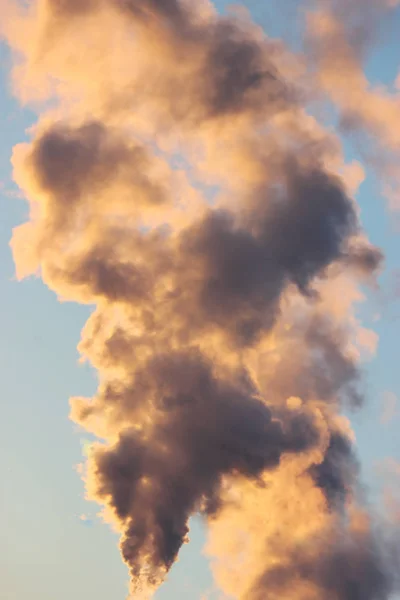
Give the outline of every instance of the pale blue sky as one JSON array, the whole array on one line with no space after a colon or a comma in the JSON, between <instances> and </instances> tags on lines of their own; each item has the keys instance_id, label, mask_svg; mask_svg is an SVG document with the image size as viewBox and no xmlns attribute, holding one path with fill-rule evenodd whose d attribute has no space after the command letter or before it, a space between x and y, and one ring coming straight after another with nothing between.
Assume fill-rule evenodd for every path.
<instances>
[{"instance_id":1,"label":"pale blue sky","mask_svg":"<svg viewBox=\"0 0 400 600\"><path fill-rule=\"evenodd\" d=\"M12 183L9 160L12 146L26 138L25 129L35 116L18 107L7 92L8 57L3 47L0 54L0 193L0 370L1 374L0 467L2 473L0 501L0 599L9 600L66 600L86 598L100 600L123 599L126 593L127 575L118 553L116 537L94 518L97 507L86 503L83 497L83 485L73 467L82 460L81 439L85 436L77 431L68 419L68 398L72 395L89 395L94 391L95 381L89 369L79 365L76 345L89 310L70 304L59 304L55 296L39 280L31 279L18 284L14 279L12 258L8 245L12 228L26 218L28 208L22 200L14 197L16 190ZM366 366L366 388L368 404L365 410L353 419L366 480L372 486L375 463L389 457L400 459L398 435L400 415L387 426L379 424L383 392L392 391L400 397L400 370L397 364L398 339L400 334L400 305L392 293L389 304L383 307L379 294L362 311L368 325L378 310L384 318L373 325L380 337L379 352L375 360ZM362 210L362 219L372 241L383 248L387 257L387 270L382 279L386 293L390 292L394 269L400 269L400 244L395 217L388 213L370 175L358 195ZM157 596L157 600L198 599L212 584L206 561L200 554L204 539L200 524L193 525L192 544L184 548L180 562L174 568L168 581ZM372 80L390 83L400 64L400 13L386 31L384 46L374 52L368 65L368 74ZM256 2L248 2L269 33L290 36L295 28L287 15L294 14L295 0L286 2L284 13L278 16L278 1L268 2L268 8L260 8ZM95 520L89 527L78 519L83 512ZM353 156L351 140L346 143L347 156ZM229 3L221 1L217 4L221 9Z\"/></svg>"}]
</instances>

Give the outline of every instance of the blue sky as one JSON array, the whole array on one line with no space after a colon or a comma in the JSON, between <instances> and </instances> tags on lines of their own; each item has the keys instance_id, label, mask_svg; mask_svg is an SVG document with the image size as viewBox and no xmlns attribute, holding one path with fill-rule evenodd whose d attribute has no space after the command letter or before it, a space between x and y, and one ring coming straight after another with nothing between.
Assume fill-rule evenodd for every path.
<instances>
[{"instance_id":1,"label":"blue sky","mask_svg":"<svg viewBox=\"0 0 400 600\"><path fill-rule=\"evenodd\" d=\"M3 484L0 496L0 596L8 600L69 600L73 598L118 599L126 596L127 575L119 555L116 536L96 519L97 508L84 500L83 484L73 467L82 460L82 439L86 437L68 420L68 397L75 395L90 395L95 389L95 379L89 368L78 364L77 344L81 329L88 316L88 309L71 304L61 304L40 280L31 279L16 283L9 243L12 228L26 219L27 207L13 184L9 159L12 147L26 138L25 130L35 117L32 113L20 109L10 96L8 89L9 64L6 49L2 48L0 54L0 286L0 367L1 373L0 466ZM384 249L386 256L386 270L382 278L382 291L372 294L362 313L368 326L377 312L383 317L372 325L380 339L377 357L365 366L366 407L362 413L352 416L366 483L376 490L375 475L377 463L389 457L400 459L398 432L400 413L387 425L380 424L384 392L392 392L400 397L400 371L397 366L398 339L400 334L400 306L393 291L396 269L400 269L399 220L385 209L384 199L380 197L374 177L370 174L358 193L363 223L372 241ZM157 595L157 600L196 599L212 585L205 558L201 556L204 534L199 523L193 522L192 543L185 548L168 581ZM400 17L398 13L384 36L384 43L371 55L367 71L371 80L390 84L400 64L399 38ZM280 4L274 0L266 9L251 3L247 3L272 35L292 36L293 24L289 25L288 15L297 3L289 1L282 15L276 8ZM354 156L351 139L345 144L348 157ZM91 520L88 524L79 519L83 513ZM217 6L222 9L229 3L220 1Z\"/></svg>"}]
</instances>

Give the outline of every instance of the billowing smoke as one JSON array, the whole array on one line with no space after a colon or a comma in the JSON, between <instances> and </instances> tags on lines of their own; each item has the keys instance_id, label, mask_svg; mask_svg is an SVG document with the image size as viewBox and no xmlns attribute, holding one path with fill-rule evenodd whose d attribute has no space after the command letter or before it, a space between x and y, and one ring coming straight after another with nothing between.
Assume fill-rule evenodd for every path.
<instances>
[{"instance_id":1,"label":"billowing smoke","mask_svg":"<svg viewBox=\"0 0 400 600\"><path fill-rule=\"evenodd\" d=\"M130 571L133 598L149 598L163 581L188 537L188 518L200 512L210 529L208 548L219 589L241 600L281 599L386 600L396 587L394 545L363 505L351 428L340 411L363 404L358 362L362 353L374 351L376 337L357 322L353 306L363 298L359 285L373 280L383 258L362 233L352 192L360 178L360 166L344 164L338 140L307 113L308 94L302 65L281 43L271 40L241 10L221 17L207 0L38 0L27 7L7 4L4 32L19 58L14 69L14 87L21 100L38 102L44 109L30 143L14 149L15 178L31 203L30 221L15 230L12 245L19 278L35 273L62 298L94 306L78 348L99 372L99 387L95 398L72 398L72 419L100 439L89 456L85 478L89 498L103 505L105 518L121 531L121 554Z\"/></svg>"},{"instance_id":2,"label":"billowing smoke","mask_svg":"<svg viewBox=\"0 0 400 600\"><path fill-rule=\"evenodd\" d=\"M310 13L308 19L308 47L322 93L333 102L338 113L341 129L356 138L364 160L378 172L380 185L392 208L398 211L400 204L400 181L397 167L400 156L400 138L399 134L400 106L398 91L393 92L389 86L370 84L362 66L368 57L368 51L372 42L379 38L377 25L383 20L389 22L393 18L390 10L399 5L399 0L356 0L350 3L343 0L324 0L318 4L318 9ZM399 78L395 84L398 90Z\"/></svg>"}]
</instances>

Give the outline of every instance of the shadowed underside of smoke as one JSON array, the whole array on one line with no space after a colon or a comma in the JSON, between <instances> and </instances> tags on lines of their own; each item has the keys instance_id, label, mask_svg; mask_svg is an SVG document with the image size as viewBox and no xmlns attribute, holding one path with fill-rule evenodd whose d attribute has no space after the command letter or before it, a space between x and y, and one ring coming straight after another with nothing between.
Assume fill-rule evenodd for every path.
<instances>
[{"instance_id":1,"label":"shadowed underside of smoke","mask_svg":"<svg viewBox=\"0 0 400 600\"><path fill-rule=\"evenodd\" d=\"M16 178L33 205L31 221L15 231L12 245L20 276L39 271L46 284L64 298L97 306L84 329L80 350L99 371L99 389L94 399L72 399L72 419L105 441L89 456L87 478L89 496L106 507L106 517L120 529L122 557L130 569L133 593L148 595L162 582L187 538L189 516L200 512L210 524L226 518L233 506L251 513L240 493L250 484L267 502L273 502L274 519L284 532L272 537L260 527L261 542L252 573L243 569L244 592L235 592L240 599L283 598L348 600L388 598L393 585L389 570L382 566L381 535L372 528L353 529L347 514L358 490L358 469L350 431L341 423L340 408L361 403L358 364L351 338L358 325L349 315L358 279L371 277L381 263L381 252L362 239L355 206L345 182L331 168L334 143L305 113L300 92L285 70L284 50L239 15L219 17L207 2L115 0L102 1L40 0L38 13L30 16L40 38L25 51L42 50L30 64L33 75L40 64L65 83L58 88L63 119L48 117L41 122L31 144L17 149L14 159ZM83 46L77 30L93 35L102 61L106 52L97 30L109 21L135 51L122 59L116 48L108 47L115 65L97 71L103 86L91 93L91 67L83 52L71 73L70 65L76 45ZM300 534L302 522L285 521L285 476L295 502L302 501L302 485L318 505L320 523L314 533ZM214 205L199 198L190 178L171 167L169 151L174 142L198 176L220 187L222 199ZM76 103L77 90L82 92L82 105Z\"/></svg>"},{"instance_id":2,"label":"shadowed underside of smoke","mask_svg":"<svg viewBox=\"0 0 400 600\"><path fill-rule=\"evenodd\" d=\"M342 598L348 600L390 598L393 582L390 570L386 568L384 561L389 558L381 554L373 538L364 535L357 539L357 535L349 536L347 531L339 526L333 538L321 541L316 540L313 548L298 546L292 555L287 555L283 564L268 570L256 584L247 597L248 600L260 600L267 597L272 599L286 597L295 584L299 588L306 582L309 589L310 597L314 597L315 592L313 585L324 598Z\"/></svg>"}]
</instances>

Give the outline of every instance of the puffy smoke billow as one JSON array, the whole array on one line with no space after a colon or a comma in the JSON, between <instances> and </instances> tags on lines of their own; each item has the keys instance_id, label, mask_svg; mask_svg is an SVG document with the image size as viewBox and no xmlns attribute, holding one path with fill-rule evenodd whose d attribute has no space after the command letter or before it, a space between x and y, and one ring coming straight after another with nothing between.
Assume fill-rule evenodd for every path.
<instances>
[{"instance_id":1,"label":"puffy smoke billow","mask_svg":"<svg viewBox=\"0 0 400 600\"><path fill-rule=\"evenodd\" d=\"M25 7L8 3L3 31L20 58L14 69L15 91L24 101L52 102L34 130L32 142L16 147L13 160L16 180L31 203L30 221L15 230L12 245L19 277L36 274L62 298L94 306L78 348L99 372L99 387L95 398L72 398L72 419L100 439L89 454L86 475L88 497L104 506L104 517L121 531L121 554L130 571L132 597L149 598L163 581L188 537L188 518L200 512L209 528L209 550L217 583L224 592L242 600L278 599L385 600L397 588L395 547L386 530L369 515L363 503L351 429L340 411L363 404L358 365L361 353L375 350L375 334L360 327L353 308L363 298L358 285L372 279L383 261L380 251L371 245L361 231L356 204L351 195L358 166L343 165L339 142L308 114L302 67L280 42L272 41L241 12L220 17L206 0L38 0Z\"/></svg>"},{"instance_id":2,"label":"puffy smoke billow","mask_svg":"<svg viewBox=\"0 0 400 600\"><path fill-rule=\"evenodd\" d=\"M336 106L342 130L356 137L365 161L378 172L381 187L392 209L399 210L400 184L397 167L400 156L400 138L399 134L400 106L397 79L395 92L388 86L371 84L364 73L363 64L366 60L371 43L378 38L379 24L382 19L392 19L390 10L399 5L399 0L356 0L350 4L344 0L323 0L315 11L310 12L308 19L308 46L321 91Z\"/></svg>"}]
</instances>

